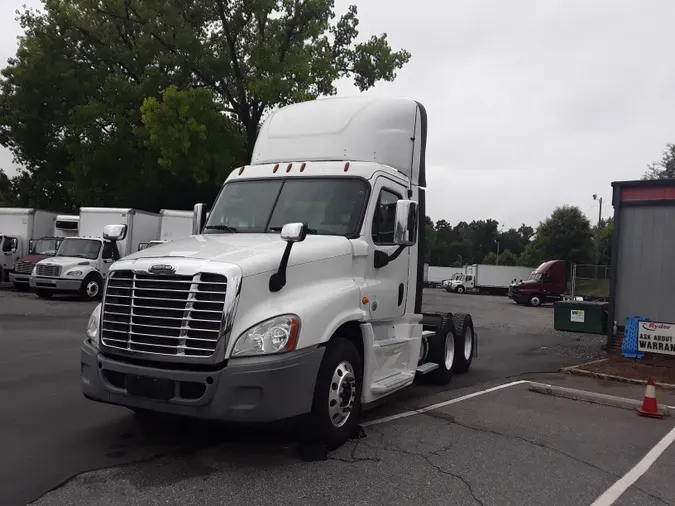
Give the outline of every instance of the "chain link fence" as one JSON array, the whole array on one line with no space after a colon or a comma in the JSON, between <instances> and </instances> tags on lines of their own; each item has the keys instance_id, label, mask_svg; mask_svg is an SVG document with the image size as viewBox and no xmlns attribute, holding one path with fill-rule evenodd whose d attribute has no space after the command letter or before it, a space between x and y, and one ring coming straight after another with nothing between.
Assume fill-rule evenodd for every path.
<instances>
[{"instance_id":1,"label":"chain link fence","mask_svg":"<svg viewBox=\"0 0 675 506\"><path fill-rule=\"evenodd\" d=\"M571 297L578 296L587 298L608 299L610 290L610 265L579 264L572 265L570 293Z\"/></svg>"}]
</instances>

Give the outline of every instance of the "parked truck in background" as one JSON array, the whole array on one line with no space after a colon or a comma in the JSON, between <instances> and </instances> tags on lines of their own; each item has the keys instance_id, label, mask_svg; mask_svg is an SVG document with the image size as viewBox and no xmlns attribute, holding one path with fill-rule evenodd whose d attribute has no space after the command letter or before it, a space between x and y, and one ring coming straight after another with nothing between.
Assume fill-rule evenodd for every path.
<instances>
[{"instance_id":1,"label":"parked truck in background","mask_svg":"<svg viewBox=\"0 0 675 506\"><path fill-rule=\"evenodd\" d=\"M10 281L10 276L14 272L17 262L30 253L30 244L32 240L50 236L52 234L56 213L30 208L15 208L1 207L0 212L0 283Z\"/></svg>"},{"instance_id":2,"label":"parked truck in background","mask_svg":"<svg viewBox=\"0 0 675 506\"><path fill-rule=\"evenodd\" d=\"M422 314L424 261L425 171L427 119L424 107L415 101L360 96L317 100L283 107L271 113L262 126L255 145L251 165L234 170L225 182L207 220L204 204L196 204L193 236L144 249L112 264L102 303L91 313L81 354L81 384L86 398L127 407L138 413L165 412L202 418L246 422L271 421L304 415L307 436L333 445L344 441L352 432L362 409L413 383L418 374L442 384L471 367L477 340L470 314L457 313Z\"/></svg>"},{"instance_id":3,"label":"parked truck in background","mask_svg":"<svg viewBox=\"0 0 675 506\"><path fill-rule=\"evenodd\" d=\"M110 265L115 261L137 251L140 243L156 239L159 228L159 214L125 208L106 208L84 207L80 209L79 236L64 238L55 256L38 262L30 278L30 285L40 298L49 298L56 293L78 293L82 300L93 300L100 298ZM126 227L122 238L118 240L107 239L102 236L105 225L121 225Z\"/></svg>"},{"instance_id":4,"label":"parked truck in background","mask_svg":"<svg viewBox=\"0 0 675 506\"><path fill-rule=\"evenodd\" d=\"M160 210L160 220L159 239L145 243L141 243L138 249L139 251L149 247L164 243L169 241L190 236L192 234L193 216L193 211L166 209Z\"/></svg>"},{"instance_id":5,"label":"parked truck in background","mask_svg":"<svg viewBox=\"0 0 675 506\"><path fill-rule=\"evenodd\" d=\"M537 307L543 304L553 302L561 299L568 291L568 270L567 263L562 260L551 260L541 264L526 280L518 283L511 288L509 296L517 303L523 305L528 305Z\"/></svg>"},{"instance_id":6,"label":"parked truck in background","mask_svg":"<svg viewBox=\"0 0 675 506\"><path fill-rule=\"evenodd\" d=\"M80 219L79 215L57 215L54 225L53 237L76 237L79 233L79 223Z\"/></svg>"},{"instance_id":7,"label":"parked truck in background","mask_svg":"<svg viewBox=\"0 0 675 506\"><path fill-rule=\"evenodd\" d=\"M502 266L483 264L474 264L465 267L465 273L458 276L450 281L446 286L447 292L463 293L470 292L507 295L510 287L515 280L528 279L533 269L532 267L508 266Z\"/></svg>"},{"instance_id":8,"label":"parked truck in background","mask_svg":"<svg viewBox=\"0 0 675 506\"><path fill-rule=\"evenodd\" d=\"M60 237L44 237L37 240L32 240L29 244L30 250L28 254L18 259L15 263L15 269L9 276L14 288L20 291L28 291L30 287L30 276L36 264L40 261L46 258L53 257L56 253L63 239Z\"/></svg>"}]
</instances>

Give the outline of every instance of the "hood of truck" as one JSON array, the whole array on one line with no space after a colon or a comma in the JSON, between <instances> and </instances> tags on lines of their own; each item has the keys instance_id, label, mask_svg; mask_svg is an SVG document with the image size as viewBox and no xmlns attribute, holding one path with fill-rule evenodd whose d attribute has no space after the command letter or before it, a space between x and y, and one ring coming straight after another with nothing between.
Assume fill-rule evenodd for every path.
<instances>
[{"instance_id":1,"label":"hood of truck","mask_svg":"<svg viewBox=\"0 0 675 506\"><path fill-rule=\"evenodd\" d=\"M43 265L57 265L61 266L65 268L72 267L78 265L91 265L95 263L95 261L79 257L57 256L49 257L45 259L40 263Z\"/></svg>"},{"instance_id":2,"label":"hood of truck","mask_svg":"<svg viewBox=\"0 0 675 506\"><path fill-rule=\"evenodd\" d=\"M281 239L279 234L225 233L227 234L211 234L192 236L151 247L124 257L125 261L138 259L157 258L188 258L235 264L241 268L244 276L252 275L277 270L287 243ZM289 260L289 266L352 254L352 246L346 237L309 235L304 240L293 245Z\"/></svg>"},{"instance_id":3,"label":"hood of truck","mask_svg":"<svg viewBox=\"0 0 675 506\"><path fill-rule=\"evenodd\" d=\"M17 260L17 261L21 262L32 263L34 264L46 258L50 258L54 255L32 254L31 255L27 255Z\"/></svg>"},{"instance_id":4,"label":"hood of truck","mask_svg":"<svg viewBox=\"0 0 675 506\"><path fill-rule=\"evenodd\" d=\"M536 289L540 287L541 286L540 281L536 280L527 280L515 284L516 289Z\"/></svg>"}]
</instances>

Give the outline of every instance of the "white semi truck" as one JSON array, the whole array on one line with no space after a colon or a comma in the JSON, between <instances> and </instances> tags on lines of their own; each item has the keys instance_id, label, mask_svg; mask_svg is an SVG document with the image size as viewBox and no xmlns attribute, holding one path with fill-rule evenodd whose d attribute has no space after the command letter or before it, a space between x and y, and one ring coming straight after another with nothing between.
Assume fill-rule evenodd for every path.
<instances>
[{"instance_id":1,"label":"white semi truck","mask_svg":"<svg viewBox=\"0 0 675 506\"><path fill-rule=\"evenodd\" d=\"M31 241L52 235L56 213L30 208L15 208L1 207L0 212L0 283L10 280L10 276L14 273L16 264L21 258L29 254L31 250Z\"/></svg>"},{"instance_id":2,"label":"white semi truck","mask_svg":"<svg viewBox=\"0 0 675 506\"><path fill-rule=\"evenodd\" d=\"M40 298L49 298L56 293L78 293L82 300L95 300L101 296L103 286L108 274L109 267L115 261L137 251L140 243L147 242L157 237L159 222L159 214L125 208L106 208L84 207L80 209L79 222L80 236L64 238L55 256L38 262L30 277L30 286ZM106 239L102 235L105 225L124 225L125 233L117 240Z\"/></svg>"},{"instance_id":3,"label":"white semi truck","mask_svg":"<svg viewBox=\"0 0 675 506\"><path fill-rule=\"evenodd\" d=\"M470 369L477 340L470 314L422 313L424 255L425 169L427 118L424 106L412 100L359 97L314 100L277 109L262 125L254 150L251 165L234 170L225 182L207 218L204 204L195 205L194 236L142 250L112 264L103 300L91 314L81 352L81 382L85 398L128 407L138 413L165 412L202 418L246 422L271 421L304 415L308 437L331 444L343 442L358 421L361 410L407 386L420 374L443 385L454 375Z\"/></svg>"},{"instance_id":4,"label":"white semi truck","mask_svg":"<svg viewBox=\"0 0 675 506\"><path fill-rule=\"evenodd\" d=\"M528 279L534 268L530 267L510 266L500 266L485 264L474 264L465 266L464 273L452 278L445 287L448 292L462 293L469 292L476 292L506 295L511 284L520 280Z\"/></svg>"}]
</instances>

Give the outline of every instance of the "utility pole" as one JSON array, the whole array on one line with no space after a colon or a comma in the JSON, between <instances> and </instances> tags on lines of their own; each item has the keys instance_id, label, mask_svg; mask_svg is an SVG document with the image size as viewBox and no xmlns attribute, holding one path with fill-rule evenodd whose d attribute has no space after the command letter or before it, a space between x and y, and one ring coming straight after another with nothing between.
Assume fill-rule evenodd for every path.
<instances>
[{"instance_id":1,"label":"utility pole","mask_svg":"<svg viewBox=\"0 0 675 506\"><path fill-rule=\"evenodd\" d=\"M599 201L599 209L598 220L596 230L595 250L596 255L595 268L595 277L597 280L598 272L598 268L600 261L600 230L602 218L602 210L603 198L598 196L597 194L593 194L593 199Z\"/></svg>"}]
</instances>

